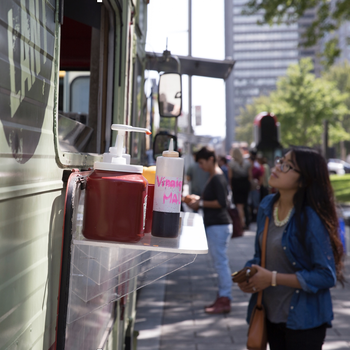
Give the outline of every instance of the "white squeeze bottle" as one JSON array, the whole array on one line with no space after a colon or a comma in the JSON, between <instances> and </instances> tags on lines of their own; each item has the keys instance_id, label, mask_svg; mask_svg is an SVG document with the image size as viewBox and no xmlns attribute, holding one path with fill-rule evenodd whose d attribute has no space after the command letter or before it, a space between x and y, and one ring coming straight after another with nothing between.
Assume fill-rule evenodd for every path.
<instances>
[{"instance_id":1,"label":"white squeeze bottle","mask_svg":"<svg viewBox=\"0 0 350 350\"><path fill-rule=\"evenodd\" d=\"M153 213L152 232L152 236L173 238L177 237L179 232L179 221L180 213L183 179L184 159L179 157L179 153L173 150L173 139L171 139L169 146L169 150L162 153L162 156L158 157L156 161L156 175L154 191Z\"/></svg>"}]
</instances>

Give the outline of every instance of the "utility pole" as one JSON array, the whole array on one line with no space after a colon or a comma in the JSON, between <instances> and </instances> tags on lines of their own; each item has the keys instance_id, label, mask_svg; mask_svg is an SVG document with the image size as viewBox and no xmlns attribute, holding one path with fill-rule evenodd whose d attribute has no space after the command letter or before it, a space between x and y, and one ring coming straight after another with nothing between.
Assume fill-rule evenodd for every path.
<instances>
[{"instance_id":1,"label":"utility pole","mask_svg":"<svg viewBox=\"0 0 350 350\"><path fill-rule=\"evenodd\" d=\"M189 135L193 133L192 126L192 77L190 74L188 77L188 129L187 131ZM188 0L188 56L191 57L192 55L192 0Z\"/></svg>"},{"instance_id":2,"label":"utility pole","mask_svg":"<svg viewBox=\"0 0 350 350\"><path fill-rule=\"evenodd\" d=\"M232 70L229 76L226 80L225 84L226 100L226 131L225 150L227 154L231 150L232 144L234 140L235 128L234 111L233 90L234 89L233 82L233 75ZM232 0L225 0L225 59L233 58L233 25L232 21L233 15L233 7Z\"/></svg>"},{"instance_id":3,"label":"utility pole","mask_svg":"<svg viewBox=\"0 0 350 350\"><path fill-rule=\"evenodd\" d=\"M322 143L322 153L325 159L327 160L328 158L328 120L324 120L323 123L324 128L323 132Z\"/></svg>"}]
</instances>

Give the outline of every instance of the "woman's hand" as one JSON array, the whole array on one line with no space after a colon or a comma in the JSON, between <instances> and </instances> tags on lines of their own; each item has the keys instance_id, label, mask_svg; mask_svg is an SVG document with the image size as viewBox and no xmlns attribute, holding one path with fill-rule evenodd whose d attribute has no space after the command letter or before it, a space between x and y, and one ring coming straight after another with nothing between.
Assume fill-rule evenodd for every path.
<instances>
[{"instance_id":1,"label":"woman's hand","mask_svg":"<svg viewBox=\"0 0 350 350\"><path fill-rule=\"evenodd\" d=\"M199 203L200 197L197 195L193 195L187 195L184 200L184 201L190 208L194 210L198 210L199 208Z\"/></svg>"},{"instance_id":2,"label":"woman's hand","mask_svg":"<svg viewBox=\"0 0 350 350\"><path fill-rule=\"evenodd\" d=\"M192 209L197 211L199 208L199 198L198 200L194 200L188 203L187 205Z\"/></svg>"},{"instance_id":3,"label":"woman's hand","mask_svg":"<svg viewBox=\"0 0 350 350\"><path fill-rule=\"evenodd\" d=\"M243 283L238 283L238 286L243 292L248 293L255 293L254 289L250 286L249 287L249 282L241 282Z\"/></svg>"},{"instance_id":4,"label":"woman's hand","mask_svg":"<svg viewBox=\"0 0 350 350\"><path fill-rule=\"evenodd\" d=\"M251 265L257 269L257 272L253 277L249 278L248 282L239 283L238 285L241 290L246 293L255 293L265 289L266 288L270 286L271 286L272 276L272 272L258 265Z\"/></svg>"}]
</instances>

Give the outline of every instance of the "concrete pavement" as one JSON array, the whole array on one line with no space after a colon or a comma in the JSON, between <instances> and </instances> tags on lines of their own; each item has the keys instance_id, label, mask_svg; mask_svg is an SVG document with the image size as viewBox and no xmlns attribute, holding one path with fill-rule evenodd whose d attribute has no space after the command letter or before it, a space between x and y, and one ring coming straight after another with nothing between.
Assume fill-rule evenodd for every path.
<instances>
[{"instance_id":1,"label":"concrete pavement","mask_svg":"<svg viewBox=\"0 0 350 350\"><path fill-rule=\"evenodd\" d=\"M198 255L195 262L177 271L154 283L139 290L138 294L137 313L135 328L139 333L137 344L137 350L176 350L180 349L193 350L245 350L246 336L248 327L245 320L249 296L241 292L235 284L232 291L233 297L231 313L226 315L209 315L204 312L204 305L210 304L215 300L217 288L215 272L209 254L205 255ZM343 288L339 285L332 289L332 294L335 318L333 322L333 328L328 329L325 343L323 347L324 350L341 350L350 349L350 283ZM253 256L253 252L255 233L255 225L251 225L250 230L245 232L243 237L231 239L228 253L230 260L231 271L236 271L243 267L244 263ZM350 257L346 257L346 279L350 282Z\"/></svg>"}]
</instances>

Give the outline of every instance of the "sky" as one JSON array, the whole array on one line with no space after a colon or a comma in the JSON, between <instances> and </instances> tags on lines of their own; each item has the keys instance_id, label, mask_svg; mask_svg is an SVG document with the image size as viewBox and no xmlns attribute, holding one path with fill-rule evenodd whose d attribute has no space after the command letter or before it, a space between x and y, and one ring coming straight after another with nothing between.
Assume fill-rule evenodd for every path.
<instances>
[{"instance_id":1,"label":"sky","mask_svg":"<svg viewBox=\"0 0 350 350\"><path fill-rule=\"evenodd\" d=\"M188 0L150 0L148 7L148 29L146 43L146 51L161 53L165 50L168 39L168 49L174 55L188 56ZM224 36L224 0L192 0L192 56L204 58L221 60L225 59ZM192 81L192 125L196 135L208 135L225 137L225 82L221 79L217 79L193 76ZM187 115L188 109L188 77L183 75L183 110ZM202 126L196 126L195 119L195 106L201 106L202 116Z\"/></svg>"}]
</instances>

